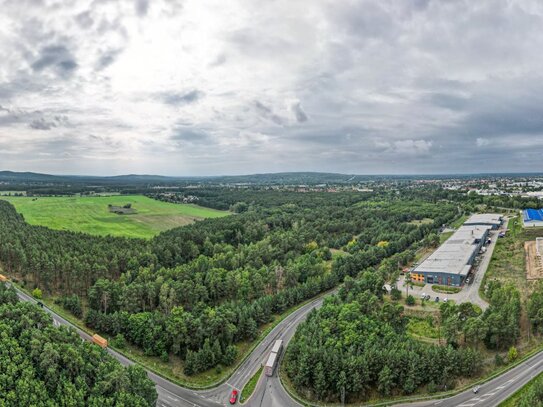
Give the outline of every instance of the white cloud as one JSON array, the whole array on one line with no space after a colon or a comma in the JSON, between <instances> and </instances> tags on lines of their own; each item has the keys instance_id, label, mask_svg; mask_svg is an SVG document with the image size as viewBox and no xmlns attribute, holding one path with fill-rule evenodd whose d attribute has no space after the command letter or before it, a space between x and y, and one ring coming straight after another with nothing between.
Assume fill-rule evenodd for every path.
<instances>
[{"instance_id":1,"label":"white cloud","mask_svg":"<svg viewBox=\"0 0 543 407\"><path fill-rule=\"evenodd\" d=\"M487 149L473 149L473 134L477 134L476 147L493 145L492 154L508 154L517 169L541 170L542 142L543 89L540 72L543 56L535 51L543 47L543 7L539 1L521 0L512 8L506 0L484 0L476 2L398 2L391 0L333 0L256 2L248 0L171 0L98 2L91 0L33 2L0 0L0 56L0 167L22 170L101 173L138 171L171 174L245 173L278 170L323 170L353 172L436 172L476 170ZM513 136L514 148L504 152ZM451 19L450 15L463 15L463 19Z\"/></svg>"}]
</instances>

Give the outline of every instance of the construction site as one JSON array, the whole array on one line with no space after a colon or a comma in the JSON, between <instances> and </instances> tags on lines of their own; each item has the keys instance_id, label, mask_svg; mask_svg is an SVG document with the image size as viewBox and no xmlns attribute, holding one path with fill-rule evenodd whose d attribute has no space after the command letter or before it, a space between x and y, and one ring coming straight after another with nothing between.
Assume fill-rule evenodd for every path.
<instances>
[{"instance_id":1,"label":"construction site","mask_svg":"<svg viewBox=\"0 0 543 407\"><path fill-rule=\"evenodd\" d=\"M543 278L543 238L539 237L534 241L529 241L525 242L526 265L527 271L527 279L530 280L540 279Z\"/></svg>"}]
</instances>

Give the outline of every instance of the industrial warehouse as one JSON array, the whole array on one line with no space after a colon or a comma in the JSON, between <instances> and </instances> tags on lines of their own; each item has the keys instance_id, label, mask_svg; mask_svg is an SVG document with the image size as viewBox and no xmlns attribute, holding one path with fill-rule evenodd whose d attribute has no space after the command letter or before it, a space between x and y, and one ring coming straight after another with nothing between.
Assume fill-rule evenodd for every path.
<instances>
[{"instance_id":1,"label":"industrial warehouse","mask_svg":"<svg viewBox=\"0 0 543 407\"><path fill-rule=\"evenodd\" d=\"M488 236L490 230L498 229L502 222L502 217L498 214L478 214L472 216L446 241L433 253L411 271L411 277L413 281L424 282L430 284L435 284L455 286L462 286L472 268L473 262L487 240Z\"/></svg>"},{"instance_id":2,"label":"industrial warehouse","mask_svg":"<svg viewBox=\"0 0 543 407\"><path fill-rule=\"evenodd\" d=\"M523 221L524 227L543 227L543 209L525 209L523 212Z\"/></svg>"}]
</instances>

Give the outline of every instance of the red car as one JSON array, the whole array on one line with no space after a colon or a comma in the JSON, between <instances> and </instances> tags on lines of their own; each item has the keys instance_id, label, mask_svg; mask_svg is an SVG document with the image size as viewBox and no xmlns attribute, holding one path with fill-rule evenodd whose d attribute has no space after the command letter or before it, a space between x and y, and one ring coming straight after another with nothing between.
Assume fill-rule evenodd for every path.
<instances>
[{"instance_id":1,"label":"red car","mask_svg":"<svg viewBox=\"0 0 543 407\"><path fill-rule=\"evenodd\" d=\"M232 390L231 396L229 402L230 400L230 404L235 404L237 402L238 396L238 391L234 389L235 390Z\"/></svg>"}]
</instances>

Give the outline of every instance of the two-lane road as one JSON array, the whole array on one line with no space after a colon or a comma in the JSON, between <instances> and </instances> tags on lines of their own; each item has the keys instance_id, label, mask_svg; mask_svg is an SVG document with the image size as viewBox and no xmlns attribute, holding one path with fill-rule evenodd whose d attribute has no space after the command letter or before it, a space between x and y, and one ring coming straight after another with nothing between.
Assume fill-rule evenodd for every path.
<instances>
[{"instance_id":1,"label":"two-lane road","mask_svg":"<svg viewBox=\"0 0 543 407\"><path fill-rule=\"evenodd\" d=\"M401 404L402 407L425 407L429 406L450 407L493 407L497 406L506 399L522 387L537 375L543 371L543 352L540 352L517 366L481 386L477 394L470 389L452 397L440 400L431 400L423 402Z\"/></svg>"},{"instance_id":2,"label":"two-lane road","mask_svg":"<svg viewBox=\"0 0 543 407\"><path fill-rule=\"evenodd\" d=\"M278 339L283 339L286 345L294 333L299 323L303 321L311 310L321 305L324 297L319 297L302 306L283 319L255 348L247 358L226 382L212 389L206 390L192 390L177 385L151 371L147 371L149 377L156 385L158 395L157 406L174 407L181 406L200 407L227 406L231 391L235 388L240 391L264 362L272 348L274 341ZM51 315L54 325L58 326L63 325L71 327L85 340L92 341L91 336L66 320L47 307L43 310ZM112 349L107 347L109 353L125 366L134 364L134 362ZM27 302L38 303L35 299L14 286L20 299ZM278 404L282 406L294 405L292 404Z\"/></svg>"},{"instance_id":3,"label":"two-lane road","mask_svg":"<svg viewBox=\"0 0 543 407\"><path fill-rule=\"evenodd\" d=\"M198 391L181 387L149 371L148 375L156 385L158 396L157 405L168 407L208 407L227 406L230 393L233 388L241 389L265 361L275 340L282 339L286 346L294 334L299 323L303 321L311 310L320 306L323 301L323 296L308 303L296 310L279 323L240 366L227 382L213 389ZM475 394L469 389L455 396L444 399L398 404L403 407L426 407L430 406L449 407L492 407L496 406L528 382L539 373L543 372L543 352L540 352L508 371L481 386L479 392ZM286 392L276 374L272 377L262 377L253 395L247 404L248 406L271 407L296 407L300 406ZM51 315L56 326L63 325L72 327L85 340L91 340L91 336L78 328L45 306L44 310ZM124 365L130 365L135 363L112 349L107 349L109 353ZM21 300L36 303L35 299L15 287Z\"/></svg>"}]
</instances>

